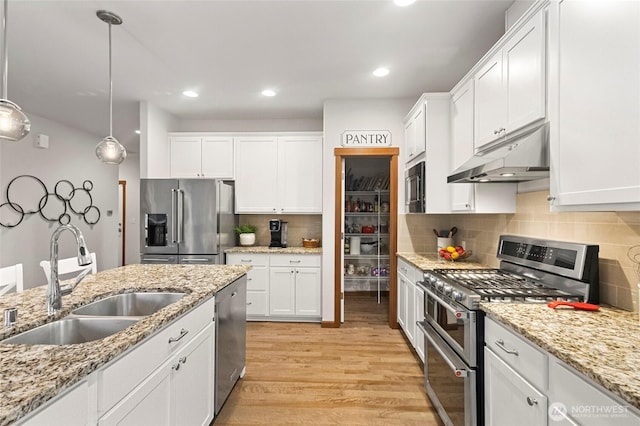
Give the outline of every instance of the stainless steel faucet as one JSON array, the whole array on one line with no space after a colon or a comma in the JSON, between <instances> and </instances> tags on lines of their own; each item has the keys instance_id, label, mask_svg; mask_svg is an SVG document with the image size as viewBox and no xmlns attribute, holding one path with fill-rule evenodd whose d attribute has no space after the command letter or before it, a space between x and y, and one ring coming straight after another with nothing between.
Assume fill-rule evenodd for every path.
<instances>
[{"instance_id":1,"label":"stainless steel faucet","mask_svg":"<svg viewBox=\"0 0 640 426\"><path fill-rule=\"evenodd\" d=\"M50 246L50 277L46 294L47 311L48 315L53 315L62 308L61 298L62 294L58 274L58 238L63 231L68 230L72 232L75 237L78 249L77 257L79 266L86 266L91 264L92 260L81 231L74 225L67 224L61 226L54 231L51 237Z\"/></svg>"}]
</instances>

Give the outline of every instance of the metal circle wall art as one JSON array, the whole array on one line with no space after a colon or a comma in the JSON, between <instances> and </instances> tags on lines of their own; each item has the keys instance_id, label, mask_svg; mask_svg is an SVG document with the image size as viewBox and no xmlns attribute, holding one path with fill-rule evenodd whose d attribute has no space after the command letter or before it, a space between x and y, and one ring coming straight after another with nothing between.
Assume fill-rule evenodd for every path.
<instances>
[{"instance_id":1,"label":"metal circle wall art","mask_svg":"<svg viewBox=\"0 0 640 426\"><path fill-rule=\"evenodd\" d=\"M69 224L71 220L70 211L79 216L89 225L97 224L101 216L99 208L93 204L93 199L91 192L94 187L93 182L89 180L83 180L82 186L76 187L70 180L60 180L54 185L53 192L49 191L43 181L33 175L19 175L11 180L7 186L5 193L6 201L0 205L0 227L11 228L18 226L26 216L37 214L47 222L57 222L62 225Z\"/></svg>"}]
</instances>

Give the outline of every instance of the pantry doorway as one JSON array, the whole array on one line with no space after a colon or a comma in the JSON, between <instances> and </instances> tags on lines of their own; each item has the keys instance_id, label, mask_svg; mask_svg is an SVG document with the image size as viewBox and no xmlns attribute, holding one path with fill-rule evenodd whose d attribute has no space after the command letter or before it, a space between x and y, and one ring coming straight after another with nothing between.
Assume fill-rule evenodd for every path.
<instances>
[{"instance_id":1,"label":"pantry doorway","mask_svg":"<svg viewBox=\"0 0 640 426\"><path fill-rule=\"evenodd\" d=\"M338 328L345 320L345 293L349 291L360 294L364 292L377 293L377 302L382 300L388 303L388 326L397 329L397 292L396 271L398 192L398 162L399 148L385 148L335 148L335 199L334 296L334 323ZM380 298L381 283L388 292L388 297ZM352 239L357 242L357 247L350 244Z\"/></svg>"}]
</instances>

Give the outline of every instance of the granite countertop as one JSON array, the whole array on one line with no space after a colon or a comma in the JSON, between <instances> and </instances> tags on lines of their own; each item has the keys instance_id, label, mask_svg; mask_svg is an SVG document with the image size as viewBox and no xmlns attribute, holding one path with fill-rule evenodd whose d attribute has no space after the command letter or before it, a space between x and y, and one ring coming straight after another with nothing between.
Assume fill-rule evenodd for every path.
<instances>
[{"instance_id":1,"label":"granite countertop","mask_svg":"<svg viewBox=\"0 0 640 426\"><path fill-rule=\"evenodd\" d=\"M87 276L70 294L62 297L62 311L54 317L47 317L45 298L46 285L0 297L0 309L18 308L18 321L14 327L0 330L0 340L7 337L68 315L73 309L109 295L135 291L173 291L189 293L184 298L143 319L126 329L101 340L79 344L59 346L41 345L13 345L0 343L0 387L2 394L0 401L0 425L4 426L19 419L119 355L134 345L202 302L247 272L251 268L240 265L229 266L221 265L196 266L192 265L128 265Z\"/></svg>"},{"instance_id":2,"label":"granite countertop","mask_svg":"<svg viewBox=\"0 0 640 426\"><path fill-rule=\"evenodd\" d=\"M239 246L237 247L233 247L225 250L225 253L243 253L266 254L322 254L322 247L314 248L297 247L277 248L271 248L267 246Z\"/></svg>"},{"instance_id":3,"label":"granite countertop","mask_svg":"<svg viewBox=\"0 0 640 426\"><path fill-rule=\"evenodd\" d=\"M436 269L445 269L449 268L454 269L472 269L491 268L488 266L480 263L464 260L459 260L454 262L445 260L439 257L437 253L423 253L397 252L397 256L410 263L419 269L424 271Z\"/></svg>"},{"instance_id":4,"label":"granite countertop","mask_svg":"<svg viewBox=\"0 0 640 426\"><path fill-rule=\"evenodd\" d=\"M640 410L640 326L637 313L604 306L598 311L592 312L569 309L550 309L544 304L529 304L481 303L481 309L494 319L506 325L541 348L617 395Z\"/></svg>"}]
</instances>

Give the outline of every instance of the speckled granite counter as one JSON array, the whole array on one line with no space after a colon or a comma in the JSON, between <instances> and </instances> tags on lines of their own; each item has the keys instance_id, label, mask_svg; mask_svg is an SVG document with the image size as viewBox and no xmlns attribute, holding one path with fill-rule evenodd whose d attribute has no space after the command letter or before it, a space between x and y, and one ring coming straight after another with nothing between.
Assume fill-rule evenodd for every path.
<instances>
[{"instance_id":1,"label":"speckled granite counter","mask_svg":"<svg viewBox=\"0 0 640 426\"><path fill-rule=\"evenodd\" d=\"M453 262L444 260L437 255L437 253L420 253L400 252L396 255L418 268L424 271L428 270L449 268L456 269L470 269L489 268L489 266L479 263L465 260Z\"/></svg>"},{"instance_id":2,"label":"speckled granite counter","mask_svg":"<svg viewBox=\"0 0 640 426\"><path fill-rule=\"evenodd\" d=\"M609 307L601 307L600 311L592 312L562 309L552 310L544 304L523 304L481 303L481 309L494 319L508 326L524 337L620 397L640 410L640 327L638 323L638 314Z\"/></svg>"},{"instance_id":3,"label":"speckled granite counter","mask_svg":"<svg viewBox=\"0 0 640 426\"><path fill-rule=\"evenodd\" d=\"M225 253L245 253L268 254L322 254L322 247L314 248L295 247L279 248L271 248L267 246L247 246L245 247L235 247L225 250Z\"/></svg>"},{"instance_id":4,"label":"speckled granite counter","mask_svg":"<svg viewBox=\"0 0 640 426\"><path fill-rule=\"evenodd\" d=\"M73 309L106 296L133 291L177 291L189 293L184 298L141 320L127 329L101 340L80 344L60 346L36 345L12 345L0 343L0 387L2 394L0 401L0 425L7 425L19 419L122 353L214 294L247 272L250 267L217 265L202 266L182 265L130 265L87 276L72 293L62 297L63 310L54 318L47 317L45 299L46 286L30 289L18 294L11 294L0 297L0 309L14 307L18 309L18 322L14 327L0 332L0 340L7 337L68 315Z\"/></svg>"}]
</instances>

